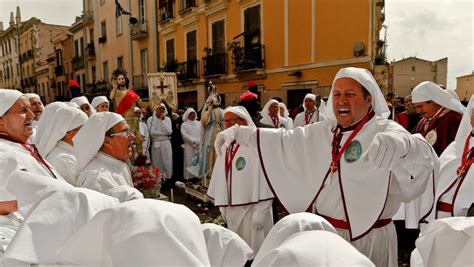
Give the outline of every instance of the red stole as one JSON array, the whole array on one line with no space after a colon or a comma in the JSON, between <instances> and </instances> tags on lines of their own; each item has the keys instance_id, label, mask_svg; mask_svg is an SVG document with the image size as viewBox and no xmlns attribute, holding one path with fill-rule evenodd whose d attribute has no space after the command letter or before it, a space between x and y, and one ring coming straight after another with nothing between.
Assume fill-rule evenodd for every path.
<instances>
[{"instance_id":1,"label":"red stole","mask_svg":"<svg viewBox=\"0 0 474 267\"><path fill-rule=\"evenodd\" d=\"M274 116L276 117L270 116L271 119L273 124L274 128L279 128L279 116Z\"/></svg>"},{"instance_id":2,"label":"red stole","mask_svg":"<svg viewBox=\"0 0 474 267\"><path fill-rule=\"evenodd\" d=\"M129 89L128 89L126 94L120 103L117 107L115 112L123 116L135 103L139 98L138 94L136 94L133 90Z\"/></svg>"}]
</instances>

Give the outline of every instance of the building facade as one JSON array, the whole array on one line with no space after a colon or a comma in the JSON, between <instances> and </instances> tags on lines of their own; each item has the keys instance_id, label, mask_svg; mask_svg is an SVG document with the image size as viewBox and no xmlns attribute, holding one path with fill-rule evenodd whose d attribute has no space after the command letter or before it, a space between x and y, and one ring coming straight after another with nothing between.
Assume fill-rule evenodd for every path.
<instances>
[{"instance_id":1,"label":"building facade","mask_svg":"<svg viewBox=\"0 0 474 267\"><path fill-rule=\"evenodd\" d=\"M470 98L474 93L474 70L472 73L467 75L461 76L456 78L456 92L458 95L461 101L466 101L467 103L470 99Z\"/></svg>"},{"instance_id":2,"label":"building facade","mask_svg":"<svg viewBox=\"0 0 474 267\"><path fill-rule=\"evenodd\" d=\"M389 67L389 76L388 85L389 91L404 97L410 94L413 88L421 82L426 81L431 81L438 84L447 85L447 76L448 58L445 58L434 61L430 61L414 57L410 57L398 61L392 62Z\"/></svg>"}]
</instances>

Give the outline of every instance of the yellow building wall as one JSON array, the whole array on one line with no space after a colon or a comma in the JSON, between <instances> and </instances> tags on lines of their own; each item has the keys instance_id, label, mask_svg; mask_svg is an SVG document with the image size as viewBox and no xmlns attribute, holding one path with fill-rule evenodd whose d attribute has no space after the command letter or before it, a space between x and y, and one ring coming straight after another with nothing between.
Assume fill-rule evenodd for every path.
<instances>
[{"instance_id":1,"label":"yellow building wall","mask_svg":"<svg viewBox=\"0 0 474 267\"><path fill-rule=\"evenodd\" d=\"M311 49L312 27L311 23L312 9L311 1L305 0L290 0L288 3L288 45L289 65L298 65L311 63ZM272 25L273 21L280 19L279 16L271 16L268 27L273 27ZM284 43L284 38L281 38L280 43Z\"/></svg>"},{"instance_id":2,"label":"yellow building wall","mask_svg":"<svg viewBox=\"0 0 474 267\"><path fill-rule=\"evenodd\" d=\"M273 0L271 1L266 1L263 7L263 17L264 35L265 49L265 68L274 68L284 66L285 62L284 31L284 0ZM288 43L292 44L297 43L290 38ZM304 1L298 0L293 1L296 2L302 2ZM288 1L291 3L292 1Z\"/></svg>"}]
</instances>

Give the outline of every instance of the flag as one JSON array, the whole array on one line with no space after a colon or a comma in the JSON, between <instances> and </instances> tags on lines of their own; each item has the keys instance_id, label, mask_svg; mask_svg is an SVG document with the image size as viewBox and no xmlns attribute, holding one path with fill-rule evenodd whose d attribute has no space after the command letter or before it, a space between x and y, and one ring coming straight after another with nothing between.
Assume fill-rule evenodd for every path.
<instances>
[{"instance_id":1,"label":"flag","mask_svg":"<svg viewBox=\"0 0 474 267\"><path fill-rule=\"evenodd\" d=\"M119 0L115 0L116 8L116 17L118 17L122 15L131 15L131 13L123 9L119 2L117 1Z\"/></svg>"}]
</instances>

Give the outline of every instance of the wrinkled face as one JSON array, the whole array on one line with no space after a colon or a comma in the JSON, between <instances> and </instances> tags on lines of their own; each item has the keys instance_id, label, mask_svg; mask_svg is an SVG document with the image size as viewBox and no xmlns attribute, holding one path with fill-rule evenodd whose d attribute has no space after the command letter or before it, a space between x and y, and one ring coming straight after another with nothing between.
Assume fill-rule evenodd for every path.
<instances>
[{"instance_id":1,"label":"wrinkled face","mask_svg":"<svg viewBox=\"0 0 474 267\"><path fill-rule=\"evenodd\" d=\"M36 98L37 97L33 97L29 99L29 100L32 110L35 115L35 116L34 120L37 121L39 120L43 111L44 107L40 99Z\"/></svg>"},{"instance_id":2,"label":"wrinkled face","mask_svg":"<svg viewBox=\"0 0 474 267\"><path fill-rule=\"evenodd\" d=\"M269 115L273 117L277 116L279 112L279 105L276 103L272 103L269 108Z\"/></svg>"},{"instance_id":3,"label":"wrinkled face","mask_svg":"<svg viewBox=\"0 0 474 267\"><path fill-rule=\"evenodd\" d=\"M189 113L187 118L189 119L187 120L194 121L196 118L196 113L195 112L191 112L192 113Z\"/></svg>"},{"instance_id":4,"label":"wrinkled face","mask_svg":"<svg viewBox=\"0 0 474 267\"><path fill-rule=\"evenodd\" d=\"M105 102L103 102L96 106L96 108L95 108L97 112L108 112L109 110L109 103Z\"/></svg>"},{"instance_id":5,"label":"wrinkled face","mask_svg":"<svg viewBox=\"0 0 474 267\"><path fill-rule=\"evenodd\" d=\"M132 152L132 146L135 136L131 133L128 125L125 121L121 121L112 127L114 133L106 137L107 140L104 142L108 142L109 148L107 152L109 155L119 160L124 161L131 156Z\"/></svg>"},{"instance_id":6,"label":"wrinkled face","mask_svg":"<svg viewBox=\"0 0 474 267\"><path fill-rule=\"evenodd\" d=\"M30 101L27 100L26 97L22 96L15 103L4 115L0 117L0 132L6 133L8 135L19 142L26 143L28 139L32 133L32 122L34 118L34 114L31 107Z\"/></svg>"},{"instance_id":7,"label":"wrinkled face","mask_svg":"<svg viewBox=\"0 0 474 267\"><path fill-rule=\"evenodd\" d=\"M422 116L426 118L430 118L434 116L439 109L441 107L433 101L429 101L425 102L413 103L415 109L417 113L421 114Z\"/></svg>"},{"instance_id":8,"label":"wrinkled face","mask_svg":"<svg viewBox=\"0 0 474 267\"><path fill-rule=\"evenodd\" d=\"M120 86L125 86L126 82L125 76L123 75L119 75L117 78L117 84Z\"/></svg>"},{"instance_id":9,"label":"wrinkled face","mask_svg":"<svg viewBox=\"0 0 474 267\"><path fill-rule=\"evenodd\" d=\"M366 115L370 108L372 99L370 95L366 97L364 95L363 88L356 80L345 77L336 80L332 93L333 97L333 107L337 122L342 126L345 127L351 126L359 121Z\"/></svg>"},{"instance_id":10,"label":"wrinkled face","mask_svg":"<svg viewBox=\"0 0 474 267\"><path fill-rule=\"evenodd\" d=\"M140 113L142 112L138 110L134 112L134 115L139 118L140 118L142 113Z\"/></svg>"},{"instance_id":11,"label":"wrinkled face","mask_svg":"<svg viewBox=\"0 0 474 267\"><path fill-rule=\"evenodd\" d=\"M311 100L313 99L307 98L304 101L304 105L307 111L311 111L314 110L315 106L315 101Z\"/></svg>"},{"instance_id":12,"label":"wrinkled face","mask_svg":"<svg viewBox=\"0 0 474 267\"><path fill-rule=\"evenodd\" d=\"M89 104L85 103L86 104L82 104L80 107L81 111L82 110L89 118L91 114L90 113L90 108Z\"/></svg>"},{"instance_id":13,"label":"wrinkled face","mask_svg":"<svg viewBox=\"0 0 474 267\"><path fill-rule=\"evenodd\" d=\"M224 126L226 129L231 127L235 125L247 125L247 121L236 114L231 112L226 112L224 115Z\"/></svg>"}]
</instances>

